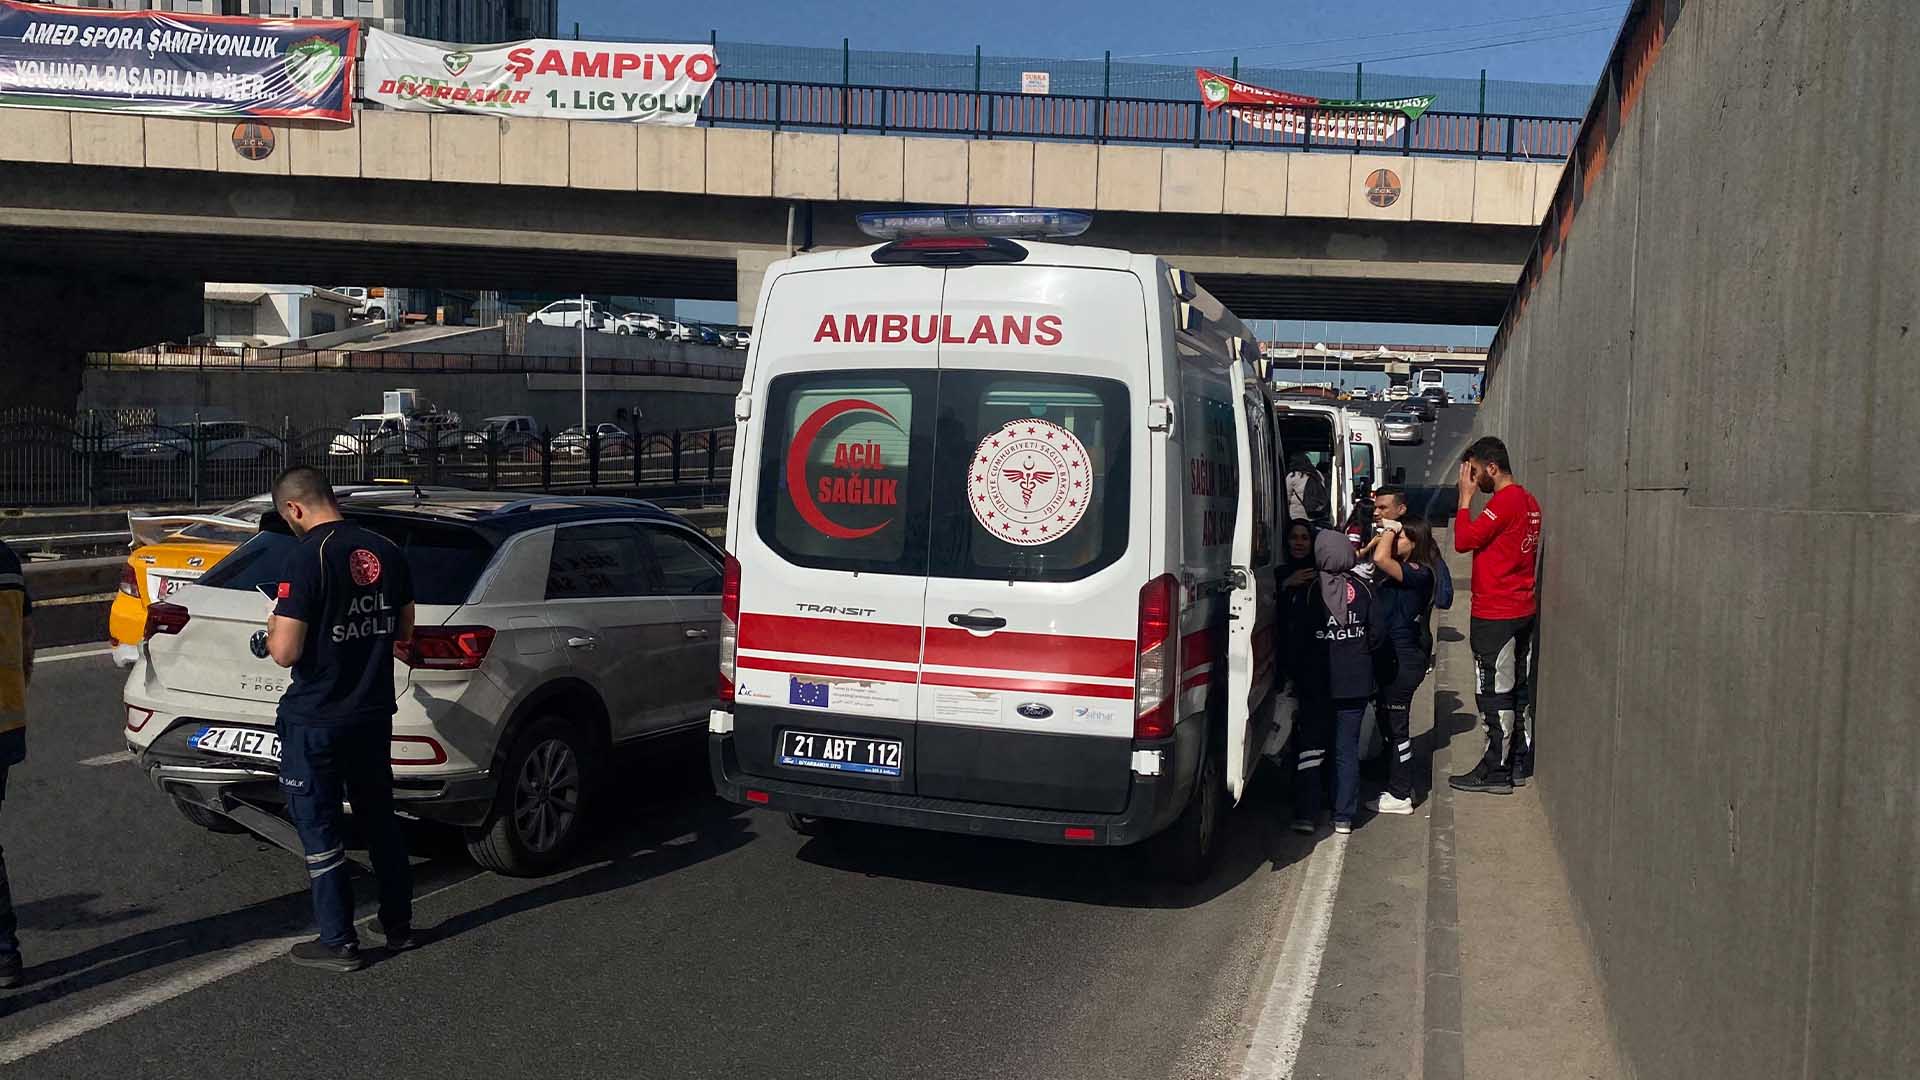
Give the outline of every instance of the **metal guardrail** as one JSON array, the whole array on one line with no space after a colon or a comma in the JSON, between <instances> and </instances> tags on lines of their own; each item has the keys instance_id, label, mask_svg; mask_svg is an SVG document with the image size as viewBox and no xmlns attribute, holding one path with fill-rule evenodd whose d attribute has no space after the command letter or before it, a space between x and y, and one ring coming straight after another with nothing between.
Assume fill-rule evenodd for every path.
<instances>
[{"instance_id":1,"label":"metal guardrail","mask_svg":"<svg viewBox=\"0 0 1920 1080\"><path fill-rule=\"evenodd\" d=\"M0 415L0 506L52 507L136 504L206 505L260 495L283 468L298 464L315 466L337 484L385 482L533 492L636 491L665 498L694 497L723 488L731 477L733 427L648 432L633 436L508 435L489 429L454 429L420 418L404 431L330 428L296 431L283 423L277 430L237 420L204 420L184 426L116 425L97 413L72 417L18 410Z\"/></svg>"},{"instance_id":2,"label":"metal guardrail","mask_svg":"<svg viewBox=\"0 0 1920 1080\"><path fill-rule=\"evenodd\" d=\"M1252 127L1223 110L1209 110L1199 101L1077 95L1032 95L1000 91L914 88L733 79L716 79L701 119L709 125L766 126L775 129L829 129L844 132L913 133L988 139L1006 137L1093 142L1485 158L1563 160L1570 154L1580 121L1563 117L1470 113L1430 112L1407 124L1396 138L1382 144L1312 136L1313 109L1302 109L1304 132L1286 132Z\"/></svg>"},{"instance_id":3,"label":"metal guardrail","mask_svg":"<svg viewBox=\"0 0 1920 1080\"><path fill-rule=\"evenodd\" d=\"M399 374L538 373L578 375L582 366L579 356L514 355L508 354L293 349L163 345L128 351L88 353L85 361L89 367L112 370L226 370L272 372L375 372ZM624 357L588 357L588 374L671 376L729 382L741 381L744 366Z\"/></svg>"}]
</instances>

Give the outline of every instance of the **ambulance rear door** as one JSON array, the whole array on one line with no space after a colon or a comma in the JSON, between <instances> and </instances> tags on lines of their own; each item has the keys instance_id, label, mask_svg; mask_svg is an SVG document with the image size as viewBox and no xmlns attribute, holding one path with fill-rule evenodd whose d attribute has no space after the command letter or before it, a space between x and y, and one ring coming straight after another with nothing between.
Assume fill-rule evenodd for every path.
<instances>
[{"instance_id":1,"label":"ambulance rear door","mask_svg":"<svg viewBox=\"0 0 1920 1080\"><path fill-rule=\"evenodd\" d=\"M911 795L926 574L938 343L924 330L939 310L943 271L938 267L853 265L783 274L772 281L759 322L743 456L735 477L733 545L740 567L740 616L735 695L735 745L746 773Z\"/></svg>"},{"instance_id":2,"label":"ambulance rear door","mask_svg":"<svg viewBox=\"0 0 1920 1080\"><path fill-rule=\"evenodd\" d=\"M1238 801L1265 745L1269 728L1275 719L1273 690L1277 675L1278 544L1282 542L1278 512L1280 478L1271 409L1259 380L1242 358L1232 364L1232 383L1239 391L1233 401L1239 482L1231 546L1232 578L1227 629L1227 744L1226 781L1233 800Z\"/></svg>"},{"instance_id":3,"label":"ambulance rear door","mask_svg":"<svg viewBox=\"0 0 1920 1080\"><path fill-rule=\"evenodd\" d=\"M1146 296L1141 279L1127 270L1023 264L949 268L943 305L930 561L915 767L919 795L1083 813L1119 813L1130 795L1136 634L1141 586L1150 579L1150 476L1146 422L1152 366Z\"/></svg>"}]
</instances>

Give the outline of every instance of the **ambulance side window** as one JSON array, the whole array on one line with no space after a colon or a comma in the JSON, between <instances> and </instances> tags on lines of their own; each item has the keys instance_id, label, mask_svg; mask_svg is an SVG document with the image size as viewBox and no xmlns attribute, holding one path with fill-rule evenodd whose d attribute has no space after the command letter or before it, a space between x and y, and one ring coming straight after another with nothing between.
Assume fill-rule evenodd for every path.
<instances>
[{"instance_id":1,"label":"ambulance side window","mask_svg":"<svg viewBox=\"0 0 1920 1080\"><path fill-rule=\"evenodd\" d=\"M1248 396L1245 402L1251 461L1253 465L1252 494L1254 521L1252 556L1254 566L1266 566L1272 562L1272 535L1275 518L1275 463L1272 453L1271 436L1268 427L1260 418L1266 407L1256 396Z\"/></svg>"},{"instance_id":2,"label":"ambulance side window","mask_svg":"<svg viewBox=\"0 0 1920 1080\"><path fill-rule=\"evenodd\" d=\"M790 563L820 569L919 575L926 574L928 498L936 373L930 370L879 370L862 372L824 371L779 376L769 383L766 431L762 440L756 521L760 538Z\"/></svg>"}]
</instances>

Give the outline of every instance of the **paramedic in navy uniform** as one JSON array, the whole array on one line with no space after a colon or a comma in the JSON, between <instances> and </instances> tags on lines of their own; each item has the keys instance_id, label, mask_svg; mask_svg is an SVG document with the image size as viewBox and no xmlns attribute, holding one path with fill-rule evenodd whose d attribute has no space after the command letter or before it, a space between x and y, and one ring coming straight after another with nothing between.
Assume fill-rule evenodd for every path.
<instances>
[{"instance_id":1,"label":"paramedic in navy uniform","mask_svg":"<svg viewBox=\"0 0 1920 1080\"><path fill-rule=\"evenodd\" d=\"M266 634L266 651L275 663L291 669L291 683L278 705L277 728L282 747L279 784L303 846L319 931L318 940L294 944L290 955L297 964L344 972L362 968L343 833L343 796L365 835L379 885L379 922L389 952L411 946L411 872L405 842L392 809L390 742L395 705L394 645L411 639L415 613L409 569L399 549L386 538L343 519L328 480L313 468L297 467L283 472L271 489L276 510L300 541L283 569Z\"/></svg>"}]
</instances>

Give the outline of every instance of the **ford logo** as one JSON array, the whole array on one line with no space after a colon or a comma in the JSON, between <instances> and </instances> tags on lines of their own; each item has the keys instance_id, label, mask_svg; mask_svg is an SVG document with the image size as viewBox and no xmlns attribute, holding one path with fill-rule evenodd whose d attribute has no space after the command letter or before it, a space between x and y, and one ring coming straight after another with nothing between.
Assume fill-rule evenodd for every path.
<instances>
[{"instance_id":1,"label":"ford logo","mask_svg":"<svg viewBox=\"0 0 1920 1080\"><path fill-rule=\"evenodd\" d=\"M1043 720L1049 718L1053 713L1052 708L1042 703L1030 702L1019 705L1016 710L1023 717L1035 720Z\"/></svg>"}]
</instances>

